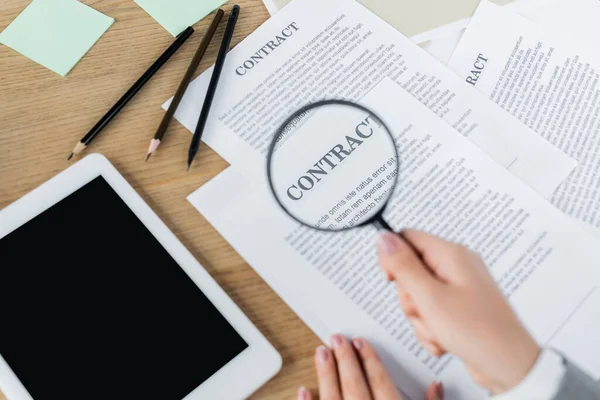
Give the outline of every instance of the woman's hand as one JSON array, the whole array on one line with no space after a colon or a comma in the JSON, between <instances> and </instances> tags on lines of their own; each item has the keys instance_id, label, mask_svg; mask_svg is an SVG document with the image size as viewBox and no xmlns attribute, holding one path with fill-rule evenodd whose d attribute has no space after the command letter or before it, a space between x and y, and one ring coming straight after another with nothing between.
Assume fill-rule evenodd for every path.
<instances>
[{"instance_id":1,"label":"woman's hand","mask_svg":"<svg viewBox=\"0 0 600 400\"><path fill-rule=\"evenodd\" d=\"M503 393L518 385L533 367L540 353L540 348L518 319L502 294L479 256L463 247L424 233L415 231L405 231L401 236L390 233L383 234L378 241L379 262L389 279L395 281L402 308L412 323L417 337L424 347L436 357L448 351L462 359L477 383L495 394Z\"/></svg>"},{"instance_id":2,"label":"woman's hand","mask_svg":"<svg viewBox=\"0 0 600 400\"><path fill-rule=\"evenodd\" d=\"M357 338L350 341L340 335L334 335L331 339L331 350L324 346L319 346L316 351L315 360L319 389L319 399L324 400L402 400L401 396L384 366L372 346L365 339ZM426 400L443 400L443 388L441 383L433 383L427 391ZM313 400L313 395L303 387L298 390L298 400Z\"/></svg>"}]
</instances>

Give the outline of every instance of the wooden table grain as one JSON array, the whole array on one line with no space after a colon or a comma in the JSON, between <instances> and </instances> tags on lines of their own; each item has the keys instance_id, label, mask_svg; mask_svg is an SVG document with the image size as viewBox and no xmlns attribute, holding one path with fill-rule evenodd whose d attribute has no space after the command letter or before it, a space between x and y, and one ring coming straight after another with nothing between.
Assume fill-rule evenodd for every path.
<instances>
[{"instance_id":1,"label":"wooden table grain","mask_svg":"<svg viewBox=\"0 0 600 400\"><path fill-rule=\"evenodd\" d=\"M312 365L314 348L320 343L317 338L290 309L192 206L186 199L188 195L227 167L227 163L207 147L203 146L189 174L185 172L187 149L192 135L178 123L174 122L164 143L149 163L143 163L148 143L163 115L161 104L174 93L201 38L210 21L210 17L196 24L197 32L108 127L88 150L104 154L109 159L183 243L196 257L282 355L284 367L278 375L252 397L256 399L294 399L299 385L316 386ZM0 45L0 210L72 164L65 159L75 144L165 49L174 39L132 0L79 0L115 19L114 23L65 79L7 47ZM233 46L250 34L269 17L261 0L239 0L242 11L233 41ZM1 0L0 5L0 31L5 28L29 4L30 0ZM214 63L220 40L213 40L198 74ZM222 23L216 37L222 36L226 24ZM233 1L224 6L225 12L231 9Z\"/></svg>"}]
</instances>

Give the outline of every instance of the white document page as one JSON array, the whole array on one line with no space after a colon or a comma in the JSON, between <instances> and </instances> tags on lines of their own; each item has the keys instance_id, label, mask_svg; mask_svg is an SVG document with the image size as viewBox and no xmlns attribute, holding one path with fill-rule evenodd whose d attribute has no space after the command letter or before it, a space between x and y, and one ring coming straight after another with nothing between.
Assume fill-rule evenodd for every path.
<instances>
[{"instance_id":1,"label":"white document page","mask_svg":"<svg viewBox=\"0 0 600 400\"><path fill-rule=\"evenodd\" d=\"M544 138L577 160L579 165L572 175L563 183L551 197L552 204L572 217L594 227L600 227L600 58L576 45L561 38L519 15L509 12L483 0L449 65L455 71L466 81L465 86L470 86L483 93L512 115L516 117Z\"/></svg>"},{"instance_id":2,"label":"white document page","mask_svg":"<svg viewBox=\"0 0 600 400\"><path fill-rule=\"evenodd\" d=\"M538 341L558 348L596 377L600 376L599 341L600 325L594 317L600 312L600 297L597 290L599 256L597 242L575 223L453 129L392 81L385 81L364 97L364 105L379 110L379 115L391 129L399 146L401 166L398 190L385 217L394 228L417 228L466 245L481 253L502 290ZM484 393L473 384L461 363L449 356L434 359L415 340L409 323L399 307L394 286L386 281L377 264L375 246L376 230L368 227L345 233L322 233L300 226L278 208L266 185L248 183L240 164L231 167L190 196L189 200L323 340L336 331L351 336L361 335L375 343L398 385L414 400L422 399L425 388L435 379L444 381L448 399L481 399ZM382 175L366 184L374 171L356 171L356 182L328 204L324 204L322 212L334 218L359 209L374 201L376 186ZM315 147L315 155L322 155L324 149Z\"/></svg>"},{"instance_id":3,"label":"white document page","mask_svg":"<svg viewBox=\"0 0 600 400\"><path fill-rule=\"evenodd\" d=\"M252 180L263 179L264 153L278 125L294 111L309 102L329 98L340 98L358 101L384 78L389 77L504 166L543 195L548 197L575 167L574 161L496 106L480 94L465 87L457 76L429 56L420 48L354 0L295 0L238 45L229 53L204 134L203 140L231 164L243 163L246 167L244 173ZM194 131L212 72L210 68L191 84L175 116L189 130Z\"/></svg>"},{"instance_id":4,"label":"white document page","mask_svg":"<svg viewBox=\"0 0 600 400\"><path fill-rule=\"evenodd\" d=\"M516 12L530 20L539 24L546 28L587 46L592 47L599 45L600 31L600 24L597 23L597 19L600 14L600 2L596 0L520 0L504 7L508 10ZM426 51L445 65L447 65L457 47L464 32L464 28L434 39L423 46Z\"/></svg>"}]
</instances>

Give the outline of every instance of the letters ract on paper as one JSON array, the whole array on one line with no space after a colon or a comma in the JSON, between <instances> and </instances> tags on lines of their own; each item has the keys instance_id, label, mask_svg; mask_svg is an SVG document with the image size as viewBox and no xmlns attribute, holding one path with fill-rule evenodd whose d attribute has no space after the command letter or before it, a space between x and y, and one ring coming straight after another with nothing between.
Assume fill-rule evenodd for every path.
<instances>
[{"instance_id":1,"label":"letters ract on paper","mask_svg":"<svg viewBox=\"0 0 600 400\"><path fill-rule=\"evenodd\" d=\"M489 60L488 58L485 58L483 54L479 54L477 57L469 74L466 78L466 82L474 86L475 86L485 68L486 64Z\"/></svg>"}]
</instances>

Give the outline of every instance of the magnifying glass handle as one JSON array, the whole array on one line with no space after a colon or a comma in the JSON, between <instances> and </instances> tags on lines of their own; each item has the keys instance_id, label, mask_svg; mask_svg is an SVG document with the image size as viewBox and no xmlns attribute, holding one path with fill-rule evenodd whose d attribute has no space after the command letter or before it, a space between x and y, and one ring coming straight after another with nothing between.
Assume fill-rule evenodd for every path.
<instances>
[{"instance_id":1,"label":"magnifying glass handle","mask_svg":"<svg viewBox=\"0 0 600 400\"><path fill-rule=\"evenodd\" d=\"M372 223L379 231L385 231L394 232L393 228L380 216L376 218L375 218Z\"/></svg>"}]
</instances>

